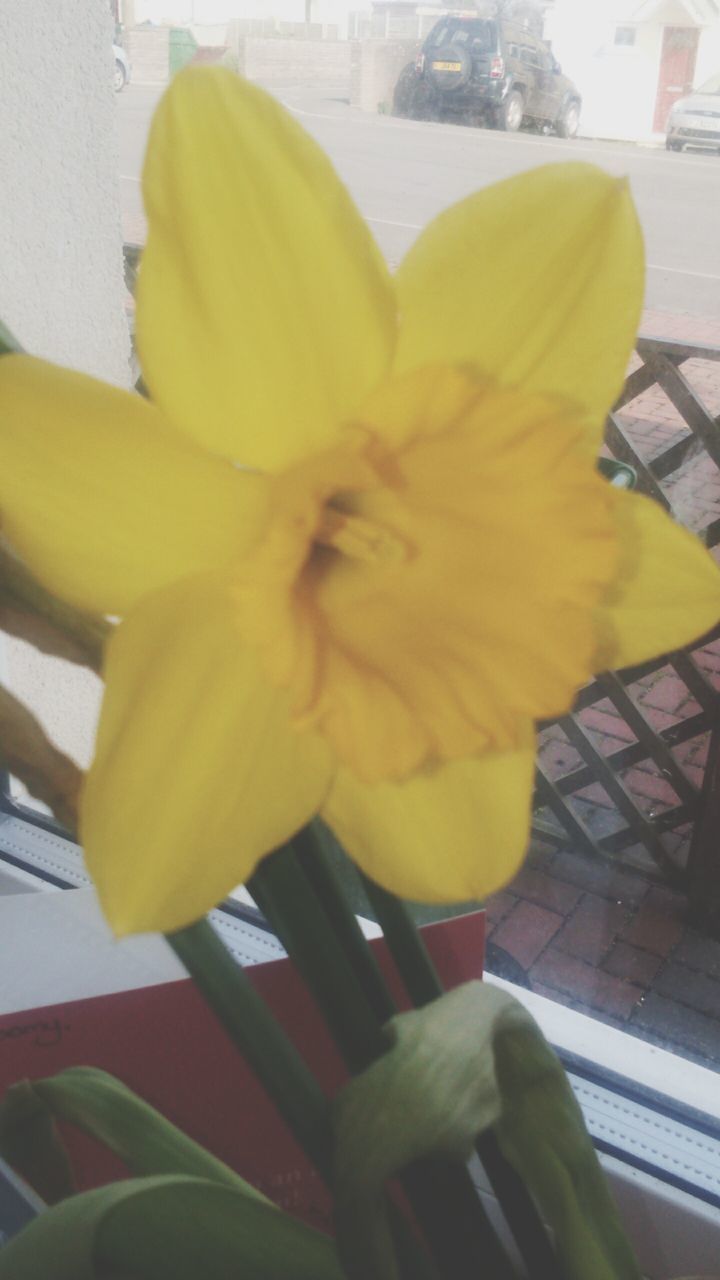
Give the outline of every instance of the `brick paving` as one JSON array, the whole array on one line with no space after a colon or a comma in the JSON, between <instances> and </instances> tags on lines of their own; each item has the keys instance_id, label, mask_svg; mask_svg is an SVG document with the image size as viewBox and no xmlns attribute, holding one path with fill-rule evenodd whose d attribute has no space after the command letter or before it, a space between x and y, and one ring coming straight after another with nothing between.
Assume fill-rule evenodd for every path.
<instances>
[{"instance_id":1,"label":"brick paving","mask_svg":"<svg viewBox=\"0 0 720 1280\"><path fill-rule=\"evenodd\" d=\"M705 453L689 458L683 467L661 484L671 504L676 517L694 531L703 529L720 516L720 474L711 459ZM661 388L654 387L626 407L620 416L626 430L639 455L646 461L684 437L688 431L680 416ZM641 322L641 332L645 335L720 346L720 322L684 315L674 315L658 311L646 311ZM692 360L683 365L683 371L714 416L720 415L720 379L716 366L701 360Z\"/></svg>"},{"instance_id":2,"label":"brick paving","mask_svg":"<svg viewBox=\"0 0 720 1280\"><path fill-rule=\"evenodd\" d=\"M707 937L688 924L686 897L658 883L652 868L592 858L535 839L527 863L508 888L488 901L489 966L511 979L523 981L539 993L707 1065L720 1068L720 939ZM678 519L697 532L720 516L720 471L705 453L700 451L662 484ZM664 393L656 386L624 408L620 416L637 452L647 461L686 435L688 429ZM666 729L700 710L674 669L667 667L632 685L631 694L654 730ZM652 760L643 760L622 772L623 781L641 811L653 816L679 803L674 789ZM646 335L720 346L720 323L654 311L645 313L640 330ZM605 756L636 741L634 733L607 699L582 711L581 720L597 749ZM573 805L595 836L606 835L624 825L603 787L595 782L578 792ZM541 734L540 757L549 776L556 779L580 766L581 758L557 725ZM682 369L713 414L720 415L720 366L699 360L687 362ZM707 734L675 748L673 754L690 781L700 785L708 746ZM720 690L720 642L695 653L695 660L714 687ZM686 857L690 834L687 828L663 836L665 847L680 866Z\"/></svg>"},{"instance_id":3,"label":"brick paving","mask_svg":"<svg viewBox=\"0 0 720 1280\"><path fill-rule=\"evenodd\" d=\"M515 981L525 981L534 991L710 1066L720 1068L720 941L702 935L686 923L686 897L635 874L593 863L584 856L540 849L543 879L552 882L556 891L552 909L525 898L523 886L515 883L488 901L488 967ZM533 871L538 850L533 848L522 877ZM592 883L593 891L582 891L577 881Z\"/></svg>"}]
</instances>

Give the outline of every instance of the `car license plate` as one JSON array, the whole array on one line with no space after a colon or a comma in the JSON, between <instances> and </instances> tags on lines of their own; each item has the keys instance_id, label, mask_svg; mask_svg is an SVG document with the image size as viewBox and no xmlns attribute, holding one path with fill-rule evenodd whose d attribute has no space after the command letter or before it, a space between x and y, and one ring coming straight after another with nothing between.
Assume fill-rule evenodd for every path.
<instances>
[{"instance_id":1,"label":"car license plate","mask_svg":"<svg viewBox=\"0 0 720 1280\"><path fill-rule=\"evenodd\" d=\"M720 134L720 120L712 117L690 115L684 118L681 123L686 127L700 131L717 132Z\"/></svg>"},{"instance_id":2,"label":"car license plate","mask_svg":"<svg viewBox=\"0 0 720 1280\"><path fill-rule=\"evenodd\" d=\"M448 71L454 71L458 72L462 70L462 65L460 62L448 61L433 61L432 66L433 70Z\"/></svg>"}]
</instances>

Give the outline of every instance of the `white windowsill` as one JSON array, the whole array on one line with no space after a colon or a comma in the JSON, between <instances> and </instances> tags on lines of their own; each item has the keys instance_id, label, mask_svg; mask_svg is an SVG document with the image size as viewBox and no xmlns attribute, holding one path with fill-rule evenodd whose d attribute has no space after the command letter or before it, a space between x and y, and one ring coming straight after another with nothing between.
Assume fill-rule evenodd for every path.
<instances>
[{"instance_id":1,"label":"white windowsill","mask_svg":"<svg viewBox=\"0 0 720 1280\"><path fill-rule=\"evenodd\" d=\"M613 1073L720 1121L720 1077L717 1073L631 1035L490 974L486 974L487 981L506 990L517 998L536 1019L547 1039L560 1051L565 1051L596 1065L599 1070Z\"/></svg>"}]
</instances>

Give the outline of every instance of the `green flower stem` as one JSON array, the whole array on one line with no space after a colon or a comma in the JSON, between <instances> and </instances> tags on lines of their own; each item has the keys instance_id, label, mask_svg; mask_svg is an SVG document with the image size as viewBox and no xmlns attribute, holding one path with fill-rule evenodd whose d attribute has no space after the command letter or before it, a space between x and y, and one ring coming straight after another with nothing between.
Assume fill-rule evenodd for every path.
<instances>
[{"instance_id":1,"label":"green flower stem","mask_svg":"<svg viewBox=\"0 0 720 1280\"><path fill-rule=\"evenodd\" d=\"M364 991L365 983L376 984L377 975L372 958L369 964L357 945L351 944L349 958L337 900L342 891L332 886L330 868L326 862L322 879L326 904L330 903L333 915L329 918L303 870L295 850L298 837L292 844L277 851L264 860L246 886L284 944L317 1001L351 1073L360 1072L388 1048L381 1023ZM455 1280L474 1280L486 1271L497 1280L512 1277L514 1273L483 1208L466 1168L453 1162L436 1158L416 1163L401 1176L402 1183L439 1266ZM303 858L321 857L314 832L306 828L302 835Z\"/></svg>"},{"instance_id":2,"label":"green flower stem","mask_svg":"<svg viewBox=\"0 0 720 1280\"><path fill-rule=\"evenodd\" d=\"M280 938L311 991L319 1006L350 1072L356 1073L364 1069L387 1048L386 1039L348 956L342 948L322 906L300 865L293 846L286 845L265 859L247 883L247 888Z\"/></svg>"},{"instance_id":3,"label":"green flower stem","mask_svg":"<svg viewBox=\"0 0 720 1280\"><path fill-rule=\"evenodd\" d=\"M333 1142L329 1109L325 1096L304 1062L248 979L242 968L228 952L206 919L166 936L167 940L186 968L228 1034L261 1081L300 1145L326 1181L331 1177Z\"/></svg>"},{"instance_id":4,"label":"green flower stem","mask_svg":"<svg viewBox=\"0 0 720 1280\"><path fill-rule=\"evenodd\" d=\"M444 989L428 952L405 903L361 873L363 886L383 932L400 975L415 1007L422 1007L442 995Z\"/></svg>"},{"instance_id":5,"label":"green flower stem","mask_svg":"<svg viewBox=\"0 0 720 1280\"><path fill-rule=\"evenodd\" d=\"M527 1270L529 1280L547 1280L562 1276L561 1266L532 1199L523 1181L502 1154L495 1134L490 1129L476 1139L476 1150L511 1229ZM416 1006L422 1007L441 995L443 988L431 958L405 904L363 875L363 885L407 990Z\"/></svg>"},{"instance_id":6,"label":"green flower stem","mask_svg":"<svg viewBox=\"0 0 720 1280\"><path fill-rule=\"evenodd\" d=\"M397 1013L397 1008L371 949L368 945L355 913L350 905L340 877L324 843L322 829L317 822L312 822L297 834L293 842L298 862L339 939L376 1018L382 1025Z\"/></svg>"},{"instance_id":7,"label":"green flower stem","mask_svg":"<svg viewBox=\"0 0 720 1280\"><path fill-rule=\"evenodd\" d=\"M329 1104L311 1072L248 979L241 965L232 957L208 922L203 920L166 936L168 942L183 964L229 1036L258 1077L301 1147L327 1183L331 1182L333 1162L333 1136ZM437 1274L399 1212L391 1212L394 1239L403 1280L440 1280Z\"/></svg>"}]
</instances>

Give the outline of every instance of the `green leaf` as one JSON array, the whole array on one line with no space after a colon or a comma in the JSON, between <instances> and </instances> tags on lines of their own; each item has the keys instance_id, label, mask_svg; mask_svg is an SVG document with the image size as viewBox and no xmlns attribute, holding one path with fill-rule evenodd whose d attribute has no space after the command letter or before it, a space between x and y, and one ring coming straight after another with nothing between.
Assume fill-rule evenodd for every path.
<instances>
[{"instance_id":1,"label":"green leaf","mask_svg":"<svg viewBox=\"0 0 720 1280\"><path fill-rule=\"evenodd\" d=\"M555 1234L560 1260L573 1280L640 1280L640 1273L623 1232L578 1105L558 1060L525 1008L502 990L472 981L419 1010L397 1016L387 1025L393 1041L392 1050L343 1088L335 1100L337 1150L336 1211L339 1250L349 1276L359 1279L371 1275L380 1280L395 1280L394 1273L386 1268L387 1231L381 1192L386 1180L408 1164L429 1153L467 1160L477 1134L493 1124L504 1154L525 1181Z\"/></svg>"},{"instance_id":2,"label":"green leaf","mask_svg":"<svg viewBox=\"0 0 720 1280\"><path fill-rule=\"evenodd\" d=\"M43 1191L38 1171L45 1186L44 1171L51 1160L55 1164L57 1157L53 1141L51 1119L61 1119L73 1123L109 1147L138 1175L185 1174L223 1184L269 1204L265 1197L230 1168L188 1137L111 1075L96 1068L79 1067L68 1069L52 1077L31 1082L25 1081L9 1089L0 1108L0 1151L47 1200L60 1198ZM33 1160L29 1160L31 1145Z\"/></svg>"},{"instance_id":3,"label":"green leaf","mask_svg":"<svg viewBox=\"0 0 720 1280\"><path fill-rule=\"evenodd\" d=\"M0 319L0 355L23 351L20 344L8 328L7 328Z\"/></svg>"},{"instance_id":4,"label":"green leaf","mask_svg":"<svg viewBox=\"0 0 720 1280\"><path fill-rule=\"evenodd\" d=\"M0 1153L8 1162L35 1190L46 1203L52 1204L72 1194L76 1189L69 1159L55 1127L51 1111L37 1098L30 1083L25 1081L9 1089L0 1108Z\"/></svg>"},{"instance_id":5,"label":"green leaf","mask_svg":"<svg viewBox=\"0 0 720 1280\"><path fill-rule=\"evenodd\" d=\"M109 1273L131 1276L136 1280L289 1280L344 1280L331 1240L256 1198L203 1179L172 1176L124 1181L68 1199L38 1217L0 1250L0 1280L104 1280Z\"/></svg>"}]
</instances>

